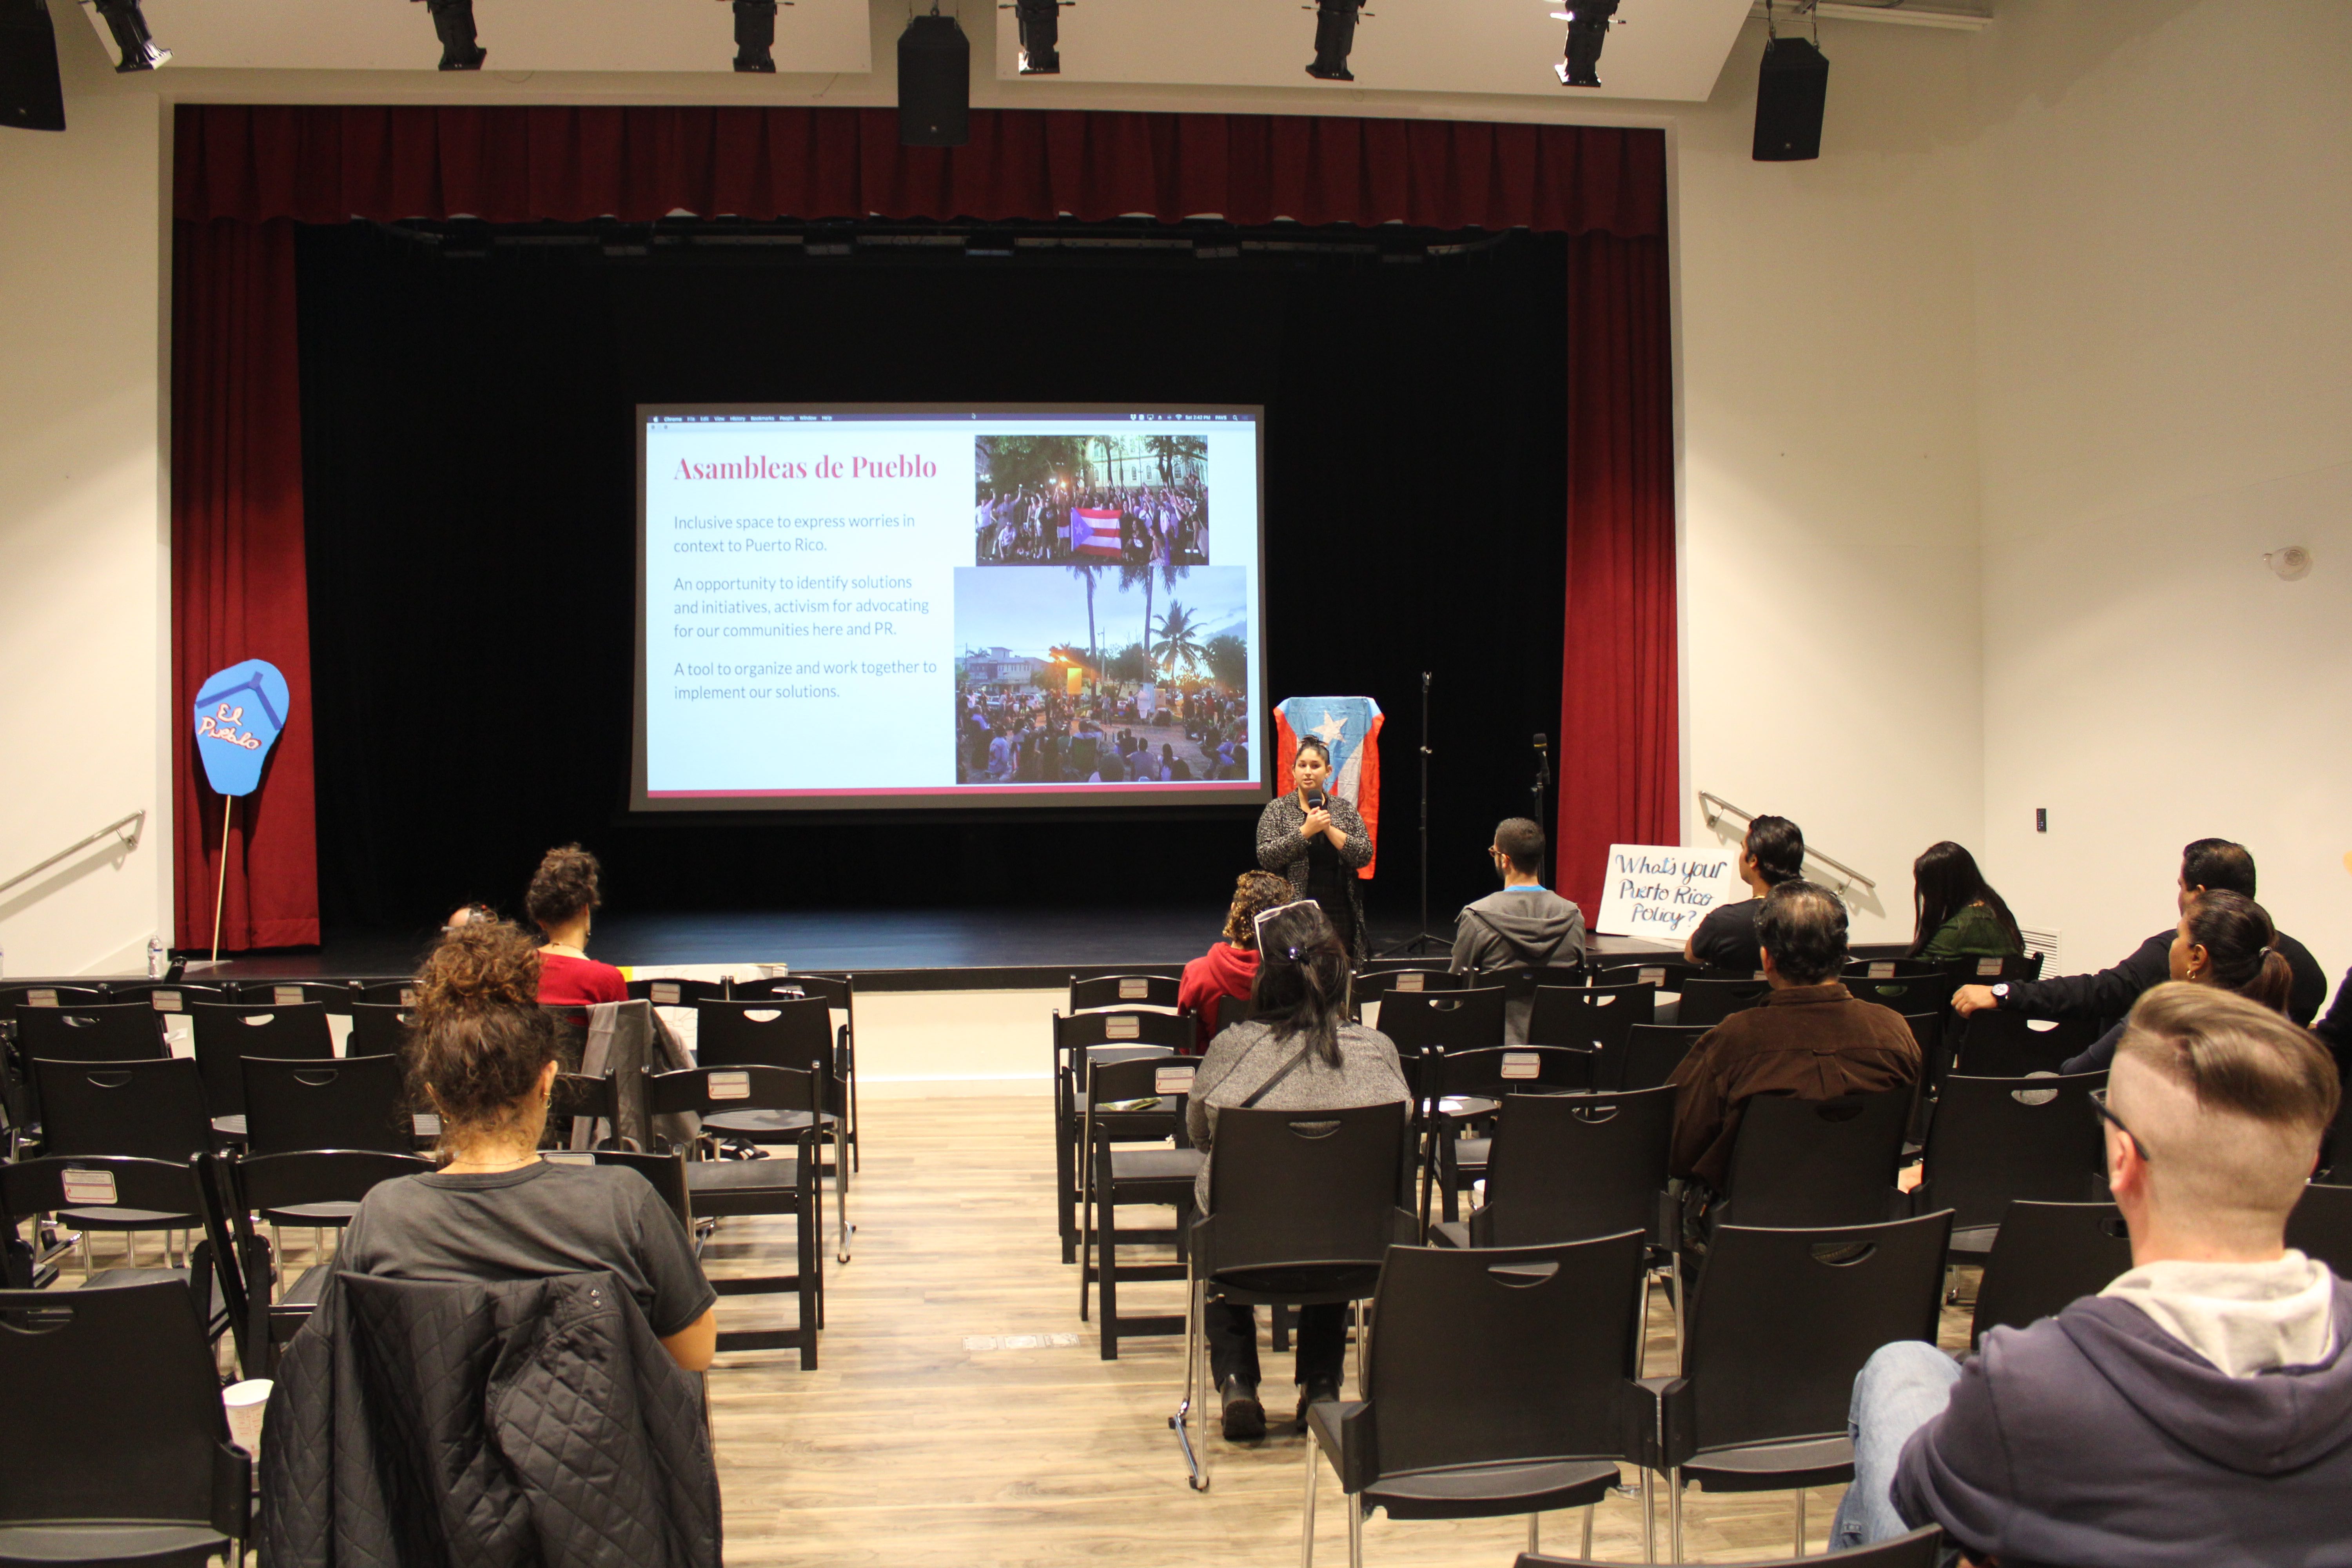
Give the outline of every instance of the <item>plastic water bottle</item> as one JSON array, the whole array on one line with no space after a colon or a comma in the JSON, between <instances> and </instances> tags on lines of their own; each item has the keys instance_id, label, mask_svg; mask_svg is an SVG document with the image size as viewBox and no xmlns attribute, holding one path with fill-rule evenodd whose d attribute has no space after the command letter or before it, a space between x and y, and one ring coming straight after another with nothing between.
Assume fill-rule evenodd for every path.
<instances>
[{"instance_id":1,"label":"plastic water bottle","mask_svg":"<svg viewBox=\"0 0 2352 1568\"><path fill-rule=\"evenodd\" d=\"M152 934L147 946L147 971L149 979L160 979L163 976L165 964L165 949L159 937Z\"/></svg>"}]
</instances>

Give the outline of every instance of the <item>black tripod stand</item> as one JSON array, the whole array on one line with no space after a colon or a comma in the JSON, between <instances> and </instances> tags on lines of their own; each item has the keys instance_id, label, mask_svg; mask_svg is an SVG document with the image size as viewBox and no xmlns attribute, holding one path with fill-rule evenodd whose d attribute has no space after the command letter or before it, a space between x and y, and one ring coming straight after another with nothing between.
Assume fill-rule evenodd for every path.
<instances>
[{"instance_id":1,"label":"black tripod stand","mask_svg":"<svg viewBox=\"0 0 2352 1568\"><path fill-rule=\"evenodd\" d=\"M1530 818L1540 827L1545 827L1547 797L1552 781L1549 758L1548 736L1538 731L1533 737L1533 745L1536 755L1536 772L1530 785L1531 804ZM1547 862L1539 862L1537 878L1546 888L1550 886ZM1546 827L1547 843L1549 830Z\"/></svg>"},{"instance_id":2,"label":"black tripod stand","mask_svg":"<svg viewBox=\"0 0 2352 1568\"><path fill-rule=\"evenodd\" d=\"M1429 928L1428 881L1429 830L1429 734L1431 671L1422 672L1422 732L1419 752L1419 869L1420 922L1415 936L1375 956L1381 957L1416 956L1430 952L1451 952L1453 938L1433 933Z\"/></svg>"}]
</instances>

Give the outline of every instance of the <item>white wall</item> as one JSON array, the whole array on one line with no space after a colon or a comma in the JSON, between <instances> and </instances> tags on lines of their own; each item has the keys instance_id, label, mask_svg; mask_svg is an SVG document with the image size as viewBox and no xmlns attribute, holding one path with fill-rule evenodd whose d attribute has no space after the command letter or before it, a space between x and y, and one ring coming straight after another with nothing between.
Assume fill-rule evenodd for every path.
<instances>
[{"instance_id":1,"label":"white wall","mask_svg":"<svg viewBox=\"0 0 2352 1568\"><path fill-rule=\"evenodd\" d=\"M1978 171L1974 200L1984 547L1985 766L1990 871L2025 920L2063 925L2068 968L2105 965L2168 921L2179 846L2204 835L2240 838L2256 853L2264 905L2336 974L2351 960L2352 634L2352 6L2311 0L2140 0L2129 6L2002 0L1999 23L1977 43ZM2311 576L2284 584L2265 570L2262 553L2294 542L2316 554ZM2051 832L2032 832L2034 807L2050 808Z\"/></svg>"},{"instance_id":2,"label":"white wall","mask_svg":"<svg viewBox=\"0 0 2352 1568\"><path fill-rule=\"evenodd\" d=\"M148 936L169 929L169 797L163 709L168 649L163 479L164 247L160 106L150 89L118 86L88 27L65 6L57 27L71 81L68 135L0 131L0 877L12 877L118 817L144 806L151 815L135 850L92 848L0 895L0 951L8 976L140 969Z\"/></svg>"}]
</instances>

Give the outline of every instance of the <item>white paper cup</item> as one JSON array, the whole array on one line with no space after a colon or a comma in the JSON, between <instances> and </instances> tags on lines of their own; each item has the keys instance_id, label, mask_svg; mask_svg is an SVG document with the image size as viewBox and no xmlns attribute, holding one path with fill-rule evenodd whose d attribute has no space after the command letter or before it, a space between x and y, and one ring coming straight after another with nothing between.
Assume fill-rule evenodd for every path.
<instances>
[{"instance_id":1,"label":"white paper cup","mask_svg":"<svg viewBox=\"0 0 2352 1568\"><path fill-rule=\"evenodd\" d=\"M223 1394L232 1442L257 1458L259 1453L266 1405L274 1385L270 1379L251 1379L228 1385Z\"/></svg>"}]
</instances>

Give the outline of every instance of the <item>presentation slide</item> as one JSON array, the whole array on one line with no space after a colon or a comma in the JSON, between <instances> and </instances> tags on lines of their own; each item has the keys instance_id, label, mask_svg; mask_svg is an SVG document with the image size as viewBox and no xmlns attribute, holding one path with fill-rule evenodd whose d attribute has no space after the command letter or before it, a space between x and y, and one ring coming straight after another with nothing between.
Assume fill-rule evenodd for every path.
<instances>
[{"instance_id":1,"label":"presentation slide","mask_svg":"<svg viewBox=\"0 0 2352 1568\"><path fill-rule=\"evenodd\" d=\"M634 807L647 810L840 808L846 806L1123 805L1269 799L1263 740L1259 408L641 405L637 689Z\"/></svg>"}]
</instances>

